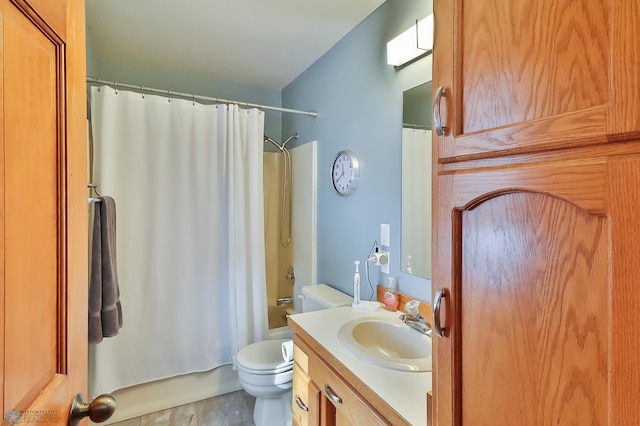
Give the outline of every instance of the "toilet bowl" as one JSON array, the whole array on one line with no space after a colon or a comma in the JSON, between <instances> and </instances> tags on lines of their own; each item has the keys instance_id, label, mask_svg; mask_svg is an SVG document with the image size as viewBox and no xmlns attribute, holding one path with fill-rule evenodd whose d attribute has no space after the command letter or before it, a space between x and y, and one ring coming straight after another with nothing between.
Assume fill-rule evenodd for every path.
<instances>
[{"instance_id":1,"label":"toilet bowl","mask_svg":"<svg viewBox=\"0 0 640 426\"><path fill-rule=\"evenodd\" d=\"M253 417L255 426L292 425L292 414L291 409L292 397L291 393L293 361L284 361L282 354L282 344L289 339L273 339L254 343L245 347L238 352L236 360L237 371L241 384L247 393L256 398ZM340 306L351 304L351 297L324 284L318 284L302 287L302 308L303 312Z\"/></svg>"},{"instance_id":2,"label":"toilet bowl","mask_svg":"<svg viewBox=\"0 0 640 426\"><path fill-rule=\"evenodd\" d=\"M248 394L255 397L256 401L253 415L256 426L278 424L291 425L291 394L293 361L284 362L281 350L282 345L288 339L277 339L275 340L267 340L251 344L239 351L236 360L238 375L242 386ZM278 421L273 419L282 419Z\"/></svg>"}]
</instances>

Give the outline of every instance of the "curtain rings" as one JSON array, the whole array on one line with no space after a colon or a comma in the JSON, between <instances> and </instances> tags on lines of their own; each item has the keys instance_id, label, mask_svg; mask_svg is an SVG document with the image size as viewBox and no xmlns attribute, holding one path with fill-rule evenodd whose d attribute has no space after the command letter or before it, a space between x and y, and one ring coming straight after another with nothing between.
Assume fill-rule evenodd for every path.
<instances>
[{"instance_id":1,"label":"curtain rings","mask_svg":"<svg viewBox=\"0 0 640 426\"><path fill-rule=\"evenodd\" d=\"M172 91L168 90L167 91L168 102L171 102L171 92Z\"/></svg>"},{"instance_id":2,"label":"curtain rings","mask_svg":"<svg viewBox=\"0 0 640 426\"><path fill-rule=\"evenodd\" d=\"M118 82L116 81L114 82L115 88L115 93L117 96L118 92Z\"/></svg>"},{"instance_id":3,"label":"curtain rings","mask_svg":"<svg viewBox=\"0 0 640 426\"><path fill-rule=\"evenodd\" d=\"M145 98L144 89L144 85L141 85L141 94L143 100Z\"/></svg>"}]
</instances>

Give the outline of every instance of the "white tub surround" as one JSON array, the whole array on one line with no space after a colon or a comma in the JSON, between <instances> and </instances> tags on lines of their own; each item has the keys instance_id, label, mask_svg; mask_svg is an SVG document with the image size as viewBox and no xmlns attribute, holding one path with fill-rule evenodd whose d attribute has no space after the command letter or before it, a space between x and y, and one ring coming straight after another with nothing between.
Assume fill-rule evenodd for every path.
<instances>
[{"instance_id":1,"label":"white tub surround","mask_svg":"<svg viewBox=\"0 0 640 426\"><path fill-rule=\"evenodd\" d=\"M357 358L344 348L338 340L338 331L343 324L356 319L371 318L397 318L400 313L382 310L375 312L359 311L346 306L332 309L293 315L289 317L290 326L294 329L296 338L300 339L315 351L359 393L372 406L382 413L389 412L389 408L408 423L414 425L427 425L427 393L432 387L432 372L410 372L387 369L368 363Z\"/></svg>"}]
</instances>

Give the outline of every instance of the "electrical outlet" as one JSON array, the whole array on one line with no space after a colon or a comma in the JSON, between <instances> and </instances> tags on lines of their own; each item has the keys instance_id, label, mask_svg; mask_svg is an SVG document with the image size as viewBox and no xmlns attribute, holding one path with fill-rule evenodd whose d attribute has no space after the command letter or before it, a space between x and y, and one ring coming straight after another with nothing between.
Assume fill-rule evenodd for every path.
<instances>
[{"instance_id":1,"label":"electrical outlet","mask_svg":"<svg viewBox=\"0 0 640 426\"><path fill-rule=\"evenodd\" d=\"M385 254L386 254L387 259L385 263L381 265L381 272L386 274L390 274L390 252L381 252Z\"/></svg>"},{"instance_id":2,"label":"electrical outlet","mask_svg":"<svg viewBox=\"0 0 640 426\"><path fill-rule=\"evenodd\" d=\"M390 253L386 251L380 251L374 254L374 255L376 259L375 261L375 265L381 266L381 272L388 274L390 273L389 265L390 261L389 257Z\"/></svg>"}]
</instances>

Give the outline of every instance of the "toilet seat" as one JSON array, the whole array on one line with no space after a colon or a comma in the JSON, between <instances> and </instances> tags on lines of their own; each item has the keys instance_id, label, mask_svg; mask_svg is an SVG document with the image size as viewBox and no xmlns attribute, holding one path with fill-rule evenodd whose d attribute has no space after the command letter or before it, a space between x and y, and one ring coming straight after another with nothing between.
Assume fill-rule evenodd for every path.
<instances>
[{"instance_id":1,"label":"toilet seat","mask_svg":"<svg viewBox=\"0 0 640 426\"><path fill-rule=\"evenodd\" d=\"M237 369L243 371L249 374L258 375L271 375L283 373L287 372L292 370L292 363L286 366L280 368L264 370L257 370L248 368L244 366L237 362Z\"/></svg>"},{"instance_id":2,"label":"toilet seat","mask_svg":"<svg viewBox=\"0 0 640 426\"><path fill-rule=\"evenodd\" d=\"M292 369L293 361L286 362L283 358L282 353L282 344L289 339L275 339L273 340L266 340L248 345L239 351L237 355L236 362L238 368L250 374L262 375L275 374L286 372Z\"/></svg>"}]
</instances>

